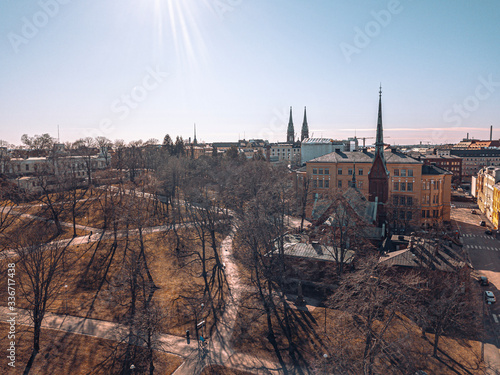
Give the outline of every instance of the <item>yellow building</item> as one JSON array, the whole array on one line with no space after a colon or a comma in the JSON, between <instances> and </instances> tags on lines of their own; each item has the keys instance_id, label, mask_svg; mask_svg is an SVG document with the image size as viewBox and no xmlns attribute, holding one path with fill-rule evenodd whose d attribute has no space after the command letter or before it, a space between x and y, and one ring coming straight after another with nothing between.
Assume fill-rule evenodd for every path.
<instances>
[{"instance_id":1,"label":"yellow building","mask_svg":"<svg viewBox=\"0 0 500 375\"><path fill-rule=\"evenodd\" d=\"M492 214L492 225L493 223L495 229L499 229L499 224L500 204L500 184L495 184L493 190Z\"/></svg>"},{"instance_id":2,"label":"yellow building","mask_svg":"<svg viewBox=\"0 0 500 375\"><path fill-rule=\"evenodd\" d=\"M389 177L387 207L394 217L391 219L422 224L433 224L450 220L451 183L452 173L433 165L425 165L421 162L405 154L392 150L383 152ZM354 185L368 200L369 196L369 184L368 175L372 165L374 153L365 150L350 152L334 152L320 157L307 162L305 174L310 181L310 191L315 199L327 199L345 191L348 187ZM308 215L312 215L314 204L309 206Z\"/></svg>"}]
</instances>

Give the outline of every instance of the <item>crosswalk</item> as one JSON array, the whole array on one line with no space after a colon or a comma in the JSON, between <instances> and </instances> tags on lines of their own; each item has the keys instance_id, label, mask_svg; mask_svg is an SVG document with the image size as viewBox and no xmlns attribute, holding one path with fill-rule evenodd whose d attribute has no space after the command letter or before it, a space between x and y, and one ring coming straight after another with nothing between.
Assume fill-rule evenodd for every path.
<instances>
[{"instance_id":1,"label":"crosswalk","mask_svg":"<svg viewBox=\"0 0 500 375\"><path fill-rule=\"evenodd\" d=\"M468 244L464 246L469 249L480 250L498 251L500 251L500 246L490 246L472 245L468 245Z\"/></svg>"},{"instance_id":2,"label":"crosswalk","mask_svg":"<svg viewBox=\"0 0 500 375\"><path fill-rule=\"evenodd\" d=\"M496 238L492 235L483 235L467 234L463 234L460 236L465 237L470 237L481 238L490 239L494 239Z\"/></svg>"}]
</instances>

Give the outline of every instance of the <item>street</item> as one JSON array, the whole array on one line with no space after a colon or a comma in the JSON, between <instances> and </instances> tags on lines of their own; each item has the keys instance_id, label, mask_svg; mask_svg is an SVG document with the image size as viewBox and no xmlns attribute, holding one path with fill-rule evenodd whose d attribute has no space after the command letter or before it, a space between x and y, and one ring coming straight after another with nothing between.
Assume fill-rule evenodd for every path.
<instances>
[{"instance_id":1,"label":"street","mask_svg":"<svg viewBox=\"0 0 500 375\"><path fill-rule=\"evenodd\" d=\"M481 212L475 203L467 203L459 202L451 210L451 218L457 225L460 232L464 252L468 257L474 268L474 273L477 277L482 276L487 276L490 284L487 286L481 286L482 293L487 290L493 291L498 301L500 297L500 240L496 239L495 234L489 235L484 232L489 228L493 228L493 226ZM490 304L485 304L485 317L484 321L485 327L485 361L489 363L494 369L500 369L500 354L499 350L500 338L500 303ZM487 226L480 226L480 222L484 220ZM494 374L496 372L490 371L488 373ZM476 213L472 213L474 209Z\"/></svg>"}]
</instances>

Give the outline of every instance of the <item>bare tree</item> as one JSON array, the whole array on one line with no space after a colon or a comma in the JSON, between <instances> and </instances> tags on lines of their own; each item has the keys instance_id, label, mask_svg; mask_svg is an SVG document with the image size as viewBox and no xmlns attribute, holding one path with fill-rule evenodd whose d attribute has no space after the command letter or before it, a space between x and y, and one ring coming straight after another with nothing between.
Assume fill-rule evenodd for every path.
<instances>
[{"instance_id":1,"label":"bare tree","mask_svg":"<svg viewBox=\"0 0 500 375\"><path fill-rule=\"evenodd\" d=\"M28 374L40 348L41 326L47 310L57 297L65 282L65 276L64 268L69 266L63 262L71 242L64 243L59 242L49 243L40 242L40 234L41 226L34 223L24 229L24 234L20 240L16 252L18 258L16 265L19 274L23 276L18 279L21 293L28 306L33 325L33 348L31 356L25 368L24 374Z\"/></svg>"},{"instance_id":2,"label":"bare tree","mask_svg":"<svg viewBox=\"0 0 500 375\"><path fill-rule=\"evenodd\" d=\"M481 308L482 302L479 297L481 293L473 281L467 268L463 268L455 272L430 271L426 273L426 287L421 290L420 297L420 303L412 310L418 314L417 318L422 328L422 335L427 331L434 333L433 351L432 355L437 358L439 349L439 341L443 334L449 334L476 339L479 333L481 311L477 311Z\"/></svg>"},{"instance_id":3,"label":"bare tree","mask_svg":"<svg viewBox=\"0 0 500 375\"><path fill-rule=\"evenodd\" d=\"M388 341L386 336L390 327L404 308L411 305L416 299L416 291L421 279L414 274L396 276L384 267L379 265L377 256L366 256L359 266L359 271L344 275L343 279L331 300L331 305L337 309L343 310L351 314L356 328L364 337L362 352L362 367L364 375L378 373L375 366L382 366L384 362L389 363L393 366L404 366L398 361L404 361L404 356L397 356L399 342Z\"/></svg>"}]
</instances>

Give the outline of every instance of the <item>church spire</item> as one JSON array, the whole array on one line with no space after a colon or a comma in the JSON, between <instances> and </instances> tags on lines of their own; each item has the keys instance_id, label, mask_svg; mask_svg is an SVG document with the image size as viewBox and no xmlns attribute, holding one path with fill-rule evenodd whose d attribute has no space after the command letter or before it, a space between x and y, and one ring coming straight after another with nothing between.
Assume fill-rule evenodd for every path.
<instances>
[{"instance_id":1,"label":"church spire","mask_svg":"<svg viewBox=\"0 0 500 375\"><path fill-rule=\"evenodd\" d=\"M301 137L301 141L302 141L307 138L309 138L309 131L308 127L306 111L306 107L304 107L304 118L302 126Z\"/></svg>"},{"instance_id":2,"label":"church spire","mask_svg":"<svg viewBox=\"0 0 500 375\"><path fill-rule=\"evenodd\" d=\"M380 85L379 94L379 103L377 127L375 147L375 152L371 168L368 175L369 189L369 202L376 202L377 212L377 223L380 227L386 222L386 215L385 204L388 200L389 190L389 173L386 166L386 162L384 156L383 128L382 123L382 114L381 97L382 91Z\"/></svg>"},{"instance_id":3,"label":"church spire","mask_svg":"<svg viewBox=\"0 0 500 375\"><path fill-rule=\"evenodd\" d=\"M294 129L292 117L292 107L290 107L290 114L287 132L287 143L293 143L294 141Z\"/></svg>"},{"instance_id":4,"label":"church spire","mask_svg":"<svg viewBox=\"0 0 500 375\"><path fill-rule=\"evenodd\" d=\"M379 95L379 103L378 114L377 129L376 133L375 152L376 154L380 154L383 159L384 153L383 131L382 118L382 112L381 97L382 91L381 86L380 84Z\"/></svg>"}]
</instances>

